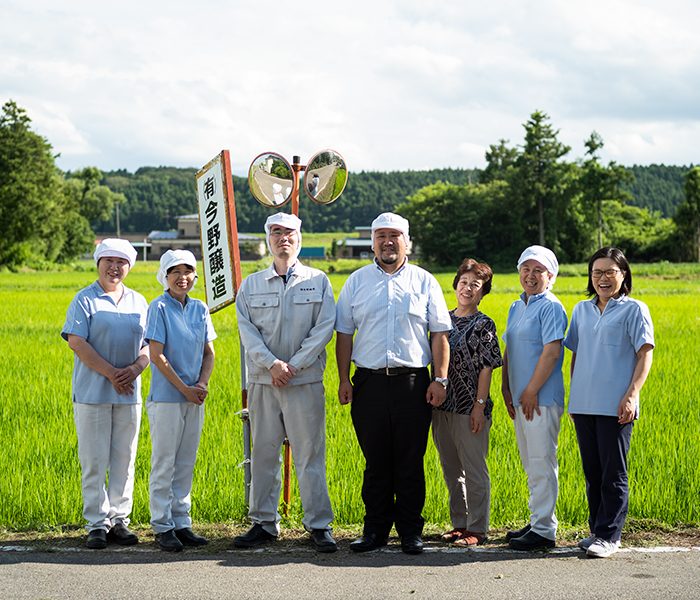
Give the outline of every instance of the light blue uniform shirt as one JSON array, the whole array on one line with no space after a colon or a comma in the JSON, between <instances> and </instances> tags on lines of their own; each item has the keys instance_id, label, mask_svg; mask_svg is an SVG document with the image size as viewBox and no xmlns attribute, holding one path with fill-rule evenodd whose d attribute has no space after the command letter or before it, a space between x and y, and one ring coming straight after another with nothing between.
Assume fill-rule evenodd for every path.
<instances>
[{"instance_id":1,"label":"light blue uniform shirt","mask_svg":"<svg viewBox=\"0 0 700 600\"><path fill-rule=\"evenodd\" d=\"M430 364L432 355L427 332L445 332L452 329L451 320L442 291L436 279L425 270L407 262L394 274L387 274L376 262L365 266L352 273L341 290L336 309L336 330L340 333L351 335L357 330L353 346L352 359L358 367L377 369L388 367L424 367Z\"/></svg>"},{"instance_id":2,"label":"light blue uniform shirt","mask_svg":"<svg viewBox=\"0 0 700 600\"><path fill-rule=\"evenodd\" d=\"M573 414L616 416L620 402L630 384L637 360L636 354L645 343L654 346L653 324L647 305L622 294L618 299L610 299L602 314L597 306L597 298L580 302L574 307L570 328L564 343L576 356L570 387L569 412Z\"/></svg>"},{"instance_id":3,"label":"light blue uniform shirt","mask_svg":"<svg viewBox=\"0 0 700 600\"><path fill-rule=\"evenodd\" d=\"M149 304L145 336L147 340L162 343L164 347L163 353L175 372L186 385L191 386L198 382L201 369L205 343L215 340L216 336L207 305L200 300L188 297L185 306L166 292ZM187 402L186 398L170 383L157 367L153 366L151 370L151 386L147 400L158 402Z\"/></svg>"},{"instance_id":4,"label":"light blue uniform shirt","mask_svg":"<svg viewBox=\"0 0 700 600\"><path fill-rule=\"evenodd\" d=\"M124 286L123 294L118 304L105 292L97 281L78 292L69 306L65 323L60 335L67 340L69 335L75 335L85 339L100 356L116 368L123 368L135 362L144 343L147 302L142 295ZM76 354L74 358L74 367L72 377L72 394L74 402L85 404L136 404L141 402L141 379L139 375L134 382L134 391L130 394L118 394L108 379L82 362Z\"/></svg>"},{"instance_id":5,"label":"light blue uniform shirt","mask_svg":"<svg viewBox=\"0 0 700 600\"><path fill-rule=\"evenodd\" d=\"M550 290L539 294L531 296L526 305L524 292L510 307L503 339L506 343L508 374L509 383L514 405L520 406L520 396L531 379L545 345L558 340L563 340L567 325L566 312L557 297ZM559 359L551 374L538 393L538 405L543 406L564 405L564 388L562 371L563 348Z\"/></svg>"}]
</instances>

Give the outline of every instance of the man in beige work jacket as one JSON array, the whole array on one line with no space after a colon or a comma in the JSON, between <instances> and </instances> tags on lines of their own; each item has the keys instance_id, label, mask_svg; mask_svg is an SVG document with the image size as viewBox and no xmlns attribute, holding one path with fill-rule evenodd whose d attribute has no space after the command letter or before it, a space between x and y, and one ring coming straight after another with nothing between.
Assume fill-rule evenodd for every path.
<instances>
[{"instance_id":1,"label":"man in beige work jacket","mask_svg":"<svg viewBox=\"0 0 700 600\"><path fill-rule=\"evenodd\" d=\"M279 534L280 450L285 436L290 440L304 513L302 522L319 552L334 552L338 548L329 528L333 517L327 486L325 466L325 397L323 379L326 359L325 348L332 336L335 318L334 296L327 276L319 270L304 266L297 259L301 246L301 221L294 215L278 213L268 218L265 225L268 247L274 259L270 268L250 275L243 281L236 300L239 332L245 350L249 385L248 394L252 436L251 483L249 516L253 524L249 531L234 539L234 547L248 548L274 541Z\"/></svg>"}]
</instances>

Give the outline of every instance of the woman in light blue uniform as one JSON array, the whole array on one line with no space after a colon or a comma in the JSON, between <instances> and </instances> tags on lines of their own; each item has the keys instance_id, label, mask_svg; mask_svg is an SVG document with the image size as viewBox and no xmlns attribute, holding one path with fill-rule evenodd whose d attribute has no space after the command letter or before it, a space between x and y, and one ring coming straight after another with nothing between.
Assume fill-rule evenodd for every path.
<instances>
[{"instance_id":1,"label":"woman in light blue uniform","mask_svg":"<svg viewBox=\"0 0 700 600\"><path fill-rule=\"evenodd\" d=\"M592 557L606 557L616 552L620 545L621 533L627 513L629 492L627 472L627 457L634 420L638 417L640 392L651 368L654 343L653 323L646 304L629 297L632 289L632 277L630 267L623 253L618 248L606 247L597 251L588 263L588 292L592 299L580 302L575 306L565 344L572 352L569 409L575 424L585 477L589 511L590 536L578 543Z\"/></svg>"},{"instance_id":2,"label":"woman in light blue uniform","mask_svg":"<svg viewBox=\"0 0 700 600\"><path fill-rule=\"evenodd\" d=\"M558 492L558 473L557 450L560 421L564 405L564 389L562 372L563 350L562 346L567 324L566 313L561 303L551 291L558 273L558 262L554 253L543 246L533 245L524 250L517 263L523 293L510 307L504 339L506 346L503 359L502 390L508 413L515 423L515 433L522 464L528 480L530 520L523 528L506 533L510 547L519 550L531 550L555 547L557 524L555 509Z\"/></svg>"},{"instance_id":3,"label":"woman in light blue uniform","mask_svg":"<svg viewBox=\"0 0 700 600\"><path fill-rule=\"evenodd\" d=\"M136 251L127 240L105 239L96 248L94 256L98 271L98 280L77 293L69 307L61 334L75 354L72 381L72 396L82 476L83 512L88 530L87 547L94 549L106 548L108 539L122 545L137 544L138 537L127 528L133 503L134 467L141 416L140 374L148 365L148 348L144 340L147 303L144 297L124 285L123 281L136 260ZM106 486L107 473L110 481Z\"/></svg>"},{"instance_id":4,"label":"woman in light blue uniform","mask_svg":"<svg viewBox=\"0 0 700 600\"><path fill-rule=\"evenodd\" d=\"M206 303L188 296L196 281L196 259L191 252L184 250L168 250L161 258L157 279L166 291L151 303L148 309L146 336L151 348L152 380L147 405L152 444L151 471L149 484L151 521L158 545L164 550L178 552L185 546L198 546L206 544L209 540L192 532L190 514L193 471L204 418L204 402L214 363L213 341L216 337Z\"/></svg>"}]
</instances>

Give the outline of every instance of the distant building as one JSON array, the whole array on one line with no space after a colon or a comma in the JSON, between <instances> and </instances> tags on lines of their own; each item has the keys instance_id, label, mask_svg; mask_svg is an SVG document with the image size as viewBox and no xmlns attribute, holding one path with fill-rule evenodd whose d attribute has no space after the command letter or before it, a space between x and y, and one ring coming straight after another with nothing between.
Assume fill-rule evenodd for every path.
<instances>
[{"instance_id":1,"label":"distant building","mask_svg":"<svg viewBox=\"0 0 700 600\"><path fill-rule=\"evenodd\" d=\"M342 239L336 243L336 258L356 258L367 259L373 257L371 237L371 227L367 226L355 227L355 231L358 233L358 237Z\"/></svg>"},{"instance_id":2,"label":"distant building","mask_svg":"<svg viewBox=\"0 0 700 600\"><path fill-rule=\"evenodd\" d=\"M160 258L168 249L182 249L191 250L197 259L202 259L199 219L198 214L176 216L177 222L177 231L164 231L154 230L148 234L147 239L150 244L149 259L155 260ZM264 239L254 235L238 233L240 260L257 260L266 255L266 245Z\"/></svg>"},{"instance_id":3,"label":"distant building","mask_svg":"<svg viewBox=\"0 0 700 600\"><path fill-rule=\"evenodd\" d=\"M372 247L371 230L371 226L359 226L354 229L358 233L358 237L348 238L336 242L335 258L349 258L372 259L374 255ZM411 254L414 248L410 241L407 250L407 254Z\"/></svg>"}]
</instances>

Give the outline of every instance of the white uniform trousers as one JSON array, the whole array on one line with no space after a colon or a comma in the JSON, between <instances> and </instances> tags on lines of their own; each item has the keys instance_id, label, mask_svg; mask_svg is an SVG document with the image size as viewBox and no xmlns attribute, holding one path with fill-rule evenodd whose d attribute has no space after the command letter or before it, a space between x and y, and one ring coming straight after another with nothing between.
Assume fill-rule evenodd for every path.
<instances>
[{"instance_id":1,"label":"white uniform trousers","mask_svg":"<svg viewBox=\"0 0 700 600\"><path fill-rule=\"evenodd\" d=\"M118 522L128 525L133 503L134 468L142 410L141 404L92 404L74 403L74 417L78 441L78 452L82 475L83 515L87 522L87 530L102 529L107 531ZM109 473L109 484L105 484Z\"/></svg>"},{"instance_id":2,"label":"white uniform trousers","mask_svg":"<svg viewBox=\"0 0 700 600\"><path fill-rule=\"evenodd\" d=\"M563 407L555 405L553 406L540 406L541 415L534 414L532 422L526 420L521 407L516 407L515 426L516 437L523 467L527 475L529 494L530 523L532 531L550 540L555 540L558 521L555 515L555 510L558 493L558 467L557 454L558 438Z\"/></svg>"},{"instance_id":3,"label":"white uniform trousers","mask_svg":"<svg viewBox=\"0 0 700 600\"><path fill-rule=\"evenodd\" d=\"M329 529L334 516L332 511L327 487L325 461L325 396L323 384L319 382L277 388L271 385L250 383L248 392L252 447L250 500L249 515L252 522L261 524L265 530L274 535L278 535L280 516L278 512L281 484L281 446L286 435L290 442L304 514L302 522L306 529Z\"/></svg>"},{"instance_id":4,"label":"white uniform trousers","mask_svg":"<svg viewBox=\"0 0 700 600\"><path fill-rule=\"evenodd\" d=\"M486 460L488 452L489 434L492 422L491 418L486 418L482 430L475 435L471 430L471 416L467 414L458 414L450 411L432 410L432 431L434 443L438 451L449 495L450 517L453 528L462 528L474 533L486 534L489 528L490 508L490 479Z\"/></svg>"},{"instance_id":5,"label":"white uniform trousers","mask_svg":"<svg viewBox=\"0 0 700 600\"><path fill-rule=\"evenodd\" d=\"M149 488L151 524L155 533L162 533L170 530L191 527L192 523L190 515L193 472L204 419L204 405L199 405L189 402L156 402L148 401L147 405L152 447Z\"/></svg>"}]
</instances>

